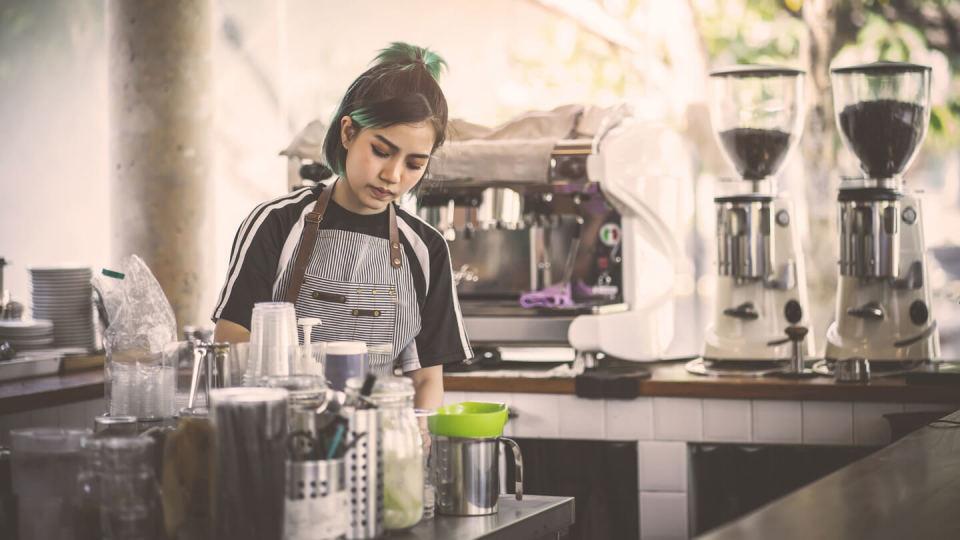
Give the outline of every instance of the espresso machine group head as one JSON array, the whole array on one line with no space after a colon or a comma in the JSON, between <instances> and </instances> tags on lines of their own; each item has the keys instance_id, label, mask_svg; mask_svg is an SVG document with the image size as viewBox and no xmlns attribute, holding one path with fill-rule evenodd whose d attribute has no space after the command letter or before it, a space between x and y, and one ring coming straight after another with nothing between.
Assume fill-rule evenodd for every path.
<instances>
[{"instance_id":1,"label":"espresso machine group head","mask_svg":"<svg viewBox=\"0 0 960 540\"><path fill-rule=\"evenodd\" d=\"M792 202L777 191L775 177L800 137L803 117L803 71L773 66L739 66L711 73L711 118L715 134L724 154L740 176L740 181L724 182L727 192L715 198L717 213L717 265L715 307L705 337L704 362L716 366L746 361L777 362L789 360L800 343L807 354L813 349L812 332L788 332L789 327L809 327L805 270Z\"/></svg>"},{"instance_id":2,"label":"espresso machine group head","mask_svg":"<svg viewBox=\"0 0 960 540\"><path fill-rule=\"evenodd\" d=\"M939 338L932 310L919 197L905 190L902 175L916 155L926 132L929 114L931 67L906 63L877 63L832 69L833 100L843 144L858 158L864 177L842 180L838 196L839 224L839 272L835 319L828 329L826 355L827 362L854 357L891 364L922 362L939 357Z\"/></svg>"}]
</instances>

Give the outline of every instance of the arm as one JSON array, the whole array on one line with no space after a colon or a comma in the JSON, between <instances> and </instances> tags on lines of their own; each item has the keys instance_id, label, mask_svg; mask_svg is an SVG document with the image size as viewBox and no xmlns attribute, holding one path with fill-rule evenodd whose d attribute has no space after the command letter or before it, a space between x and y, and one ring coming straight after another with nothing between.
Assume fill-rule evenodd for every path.
<instances>
[{"instance_id":1,"label":"arm","mask_svg":"<svg viewBox=\"0 0 960 540\"><path fill-rule=\"evenodd\" d=\"M443 369L442 365L436 365L415 370L408 373L408 376L412 379L415 391L414 402L414 407L422 409L436 409L442 405L443 395Z\"/></svg>"},{"instance_id":2,"label":"arm","mask_svg":"<svg viewBox=\"0 0 960 540\"><path fill-rule=\"evenodd\" d=\"M412 379L415 391L414 400L414 407L420 409L436 409L442 405L443 395L443 368L441 364L411 371L407 375ZM425 417L419 417L419 424L424 452L429 452L431 441Z\"/></svg>"},{"instance_id":3,"label":"arm","mask_svg":"<svg viewBox=\"0 0 960 540\"><path fill-rule=\"evenodd\" d=\"M250 331L246 328L234 322L224 319L219 319L216 323L214 331L214 342L242 343L241 342L250 342Z\"/></svg>"}]
</instances>

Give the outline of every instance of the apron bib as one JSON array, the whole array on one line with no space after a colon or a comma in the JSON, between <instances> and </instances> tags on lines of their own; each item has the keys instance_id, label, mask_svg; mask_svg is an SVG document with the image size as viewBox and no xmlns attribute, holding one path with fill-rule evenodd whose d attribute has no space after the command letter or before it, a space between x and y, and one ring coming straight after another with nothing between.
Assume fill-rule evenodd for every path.
<instances>
[{"instance_id":1,"label":"apron bib","mask_svg":"<svg viewBox=\"0 0 960 540\"><path fill-rule=\"evenodd\" d=\"M319 229L334 189L333 185L322 191L313 210L306 215L299 246L291 272L290 282L282 300L295 304L298 318L315 317L322 321L321 325L315 326L311 336L312 342L361 341L368 344L370 370L378 374L391 374L395 359L420 331L420 315L414 294L404 294L414 291L412 276L404 262L405 256L400 246L396 212L393 203L389 205L389 240L364 234L334 229Z\"/></svg>"}]
</instances>

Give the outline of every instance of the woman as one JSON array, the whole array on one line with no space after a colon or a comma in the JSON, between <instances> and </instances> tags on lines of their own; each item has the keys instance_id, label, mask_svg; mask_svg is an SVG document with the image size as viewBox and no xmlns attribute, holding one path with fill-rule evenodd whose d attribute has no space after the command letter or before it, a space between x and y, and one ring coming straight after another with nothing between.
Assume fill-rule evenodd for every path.
<instances>
[{"instance_id":1,"label":"woman","mask_svg":"<svg viewBox=\"0 0 960 540\"><path fill-rule=\"evenodd\" d=\"M396 42L379 53L373 66L355 80L344 95L324 140L323 153L328 166L340 176L328 187L305 188L259 205L240 226L234 242L228 275L213 316L216 341L248 341L253 303L267 301L295 302L298 317L319 317L323 323L312 330L313 341L361 341L392 346L393 354L371 355L371 368L382 373L390 372L396 362L413 381L417 408L436 408L442 404L442 364L459 362L472 356L454 287L448 248L440 233L415 216L402 210L394 203L422 179L433 152L443 143L447 120L447 103L436 80L445 62L430 50Z\"/></svg>"}]
</instances>

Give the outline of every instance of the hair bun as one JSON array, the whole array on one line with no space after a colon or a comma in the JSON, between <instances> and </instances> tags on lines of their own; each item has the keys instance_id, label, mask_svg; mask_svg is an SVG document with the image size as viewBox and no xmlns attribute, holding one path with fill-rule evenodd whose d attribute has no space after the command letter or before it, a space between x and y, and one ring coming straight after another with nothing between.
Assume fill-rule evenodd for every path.
<instances>
[{"instance_id":1,"label":"hair bun","mask_svg":"<svg viewBox=\"0 0 960 540\"><path fill-rule=\"evenodd\" d=\"M447 65L444 59L431 50L402 42L394 42L379 52L375 60L378 65L396 65L404 69L412 69L422 65L435 81L439 81L440 73Z\"/></svg>"}]
</instances>

